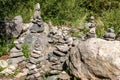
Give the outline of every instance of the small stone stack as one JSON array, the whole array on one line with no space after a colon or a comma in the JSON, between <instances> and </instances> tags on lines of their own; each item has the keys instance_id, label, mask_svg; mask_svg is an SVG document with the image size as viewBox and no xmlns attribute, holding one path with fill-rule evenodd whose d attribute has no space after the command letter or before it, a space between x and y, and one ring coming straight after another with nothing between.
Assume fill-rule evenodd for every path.
<instances>
[{"instance_id":1,"label":"small stone stack","mask_svg":"<svg viewBox=\"0 0 120 80\"><path fill-rule=\"evenodd\" d=\"M17 38L14 42L15 46L14 48L10 50L10 59L7 61L10 63L12 63L12 65L16 65L21 65L22 62L24 65L24 66L23 70L25 70L25 71L21 71L16 77L18 78L22 76L26 76L26 78L27 80L36 79L44 73L44 71L42 71L46 68L45 64L47 64L47 59L46 61L47 57L46 50L48 43L47 34L42 31L44 31L44 27L45 27L44 23L41 18L40 13L40 7L39 3L37 3L36 8L36 10L33 17L32 22L27 25L23 25L22 28L21 34L17 36ZM29 48L28 46L30 53L29 60L25 61L26 59L23 54L25 53L22 53L22 45L24 45L25 44L29 46ZM18 67L16 66L15 70Z\"/></svg>"},{"instance_id":2,"label":"small stone stack","mask_svg":"<svg viewBox=\"0 0 120 80\"><path fill-rule=\"evenodd\" d=\"M30 46L30 56L29 61L26 65L26 66L29 70L28 75L27 73L27 78L25 79L29 80L32 79L36 79L41 76L44 72L41 68L42 67L40 66L45 67L45 64L39 64L41 63L45 61L46 61L47 57L47 55L45 53L45 48L47 47L48 41L47 36L44 32L43 34L44 29L44 25L43 25L44 23L41 18L40 13L40 6L38 2L36 5L36 10L34 14L32 22L33 24L30 29L29 32L30 33L26 36L25 41L26 44L27 42Z\"/></svg>"},{"instance_id":3,"label":"small stone stack","mask_svg":"<svg viewBox=\"0 0 120 80\"><path fill-rule=\"evenodd\" d=\"M91 38L95 38L96 36L96 24L94 16L92 16L90 17L90 21L91 22L87 23L87 27L89 30L89 31L84 38L85 40Z\"/></svg>"},{"instance_id":4,"label":"small stone stack","mask_svg":"<svg viewBox=\"0 0 120 80\"><path fill-rule=\"evenodd\" d=\"M73 43L73 38L72 37L68 35L69 28L63 27L60 29L59 29L56 27L51 27L50 33L49 34L49 38L48 42L52 44L55 44L55 50L54 48L53 52L51 52L48 56L48 60L49 60L51 64L50 68L51 70L50 69L50 74L55 75L53 74L58 74L62 72L65 66L64 67L64 63L68 58L68 53Z\"/></svg>"},{"instance_id":5,"label":"small stone stack","mask_svg":"<svg viewBox=\"0 0 120 80\"><path fill-rule=\"evenodd\" d=\"M41 18L40 11L40 4L38 2L36 5L36 9L34 13L34 15L31 21L32 21L33 25L30 30L32 33L37 33L45 31L44 30L44 26L43 22Z\"/></svg>"},{"instance_id":6,"label":"small stone stack","mask_svg":"<svg viewBox=\"0 0 120 80\"><path fill-rule=\"evenodd\" d=\"M105 40L111 41L115 40L115 36L116 36L114 32L114 29L112 28L108 28L107 31L103 37Z\"/></svg>"},{"instance_id":7,"label":"small stone stack","mask_svg":"<svg viewBox=\"0 0 120 80\"><path fill-rule=\"evenodd\" d=\"M33 44L32 42L31 44L32 48L31 49L29 61L26 65L26 66L29 70L28 74L27 75L27 79L26 77L27 80L32 79L36 79L42 75L43 74L43 70L40 68L44 67L45 69L45 64L42 64L42 61L44 63L46 61L47 57L46 51L45 51L47 44L47 39L45 38L47 38L44 34L40 33L42 34L35 33L37 34L32 34L32 38L31 36Z\"/></svg>"}]
</instances>

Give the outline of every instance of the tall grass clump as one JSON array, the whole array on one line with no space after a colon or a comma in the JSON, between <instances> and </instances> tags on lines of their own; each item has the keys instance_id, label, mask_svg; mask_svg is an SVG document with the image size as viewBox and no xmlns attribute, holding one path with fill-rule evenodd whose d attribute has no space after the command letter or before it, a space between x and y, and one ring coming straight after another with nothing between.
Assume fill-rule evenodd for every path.
<instances>
[{"instance_id":1,"label":"tall grass clump","mask_svg":"<svg viewBox=\"0 0 120 80\"><path fill-rule=\"evenodd\" d=\"M0 56L2 56L8 54L11 48L12 49L14 47L13 40L14 42L14 38L9 38L9 40L5 34L4 36L0 36L1 37L0 40Z\"/></svg>"}]
</instances>

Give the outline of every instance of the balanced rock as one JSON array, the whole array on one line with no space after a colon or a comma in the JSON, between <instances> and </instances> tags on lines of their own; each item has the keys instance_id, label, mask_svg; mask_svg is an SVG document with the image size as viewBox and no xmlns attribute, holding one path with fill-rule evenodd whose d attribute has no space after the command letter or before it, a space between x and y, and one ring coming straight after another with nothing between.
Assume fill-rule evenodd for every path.
<instances>
[{"instance_id":1,"label":"balanced rock","mask_svg":"<svg viewBox=\"0 0 120 80\"><path fill-rule=\"evenodd\" d=\"M103 79L116 80L119 78L120 74L120 47L119 49L120 45L120 42L118 41L107 41L102 39L96 38L92 38L90 39L89 39L80 43L78 47L75 47L71 49L70 56L69 61L70 59L69 65L71 73L77 77L78 78L82 80L99 80ZM111 46L112 44L112 48Z\"/></svg>"}]
</instances>

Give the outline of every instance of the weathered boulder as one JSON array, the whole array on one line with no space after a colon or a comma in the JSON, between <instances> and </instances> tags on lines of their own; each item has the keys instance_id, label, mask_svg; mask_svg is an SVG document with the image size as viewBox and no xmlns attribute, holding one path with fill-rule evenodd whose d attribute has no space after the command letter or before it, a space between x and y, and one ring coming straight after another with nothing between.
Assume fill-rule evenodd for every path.
<instances>
[{"instance_id":1,"label":"weathered boulder","mask_svg":"<svg viewBox=\"0 0 120 80\"><path fill-rule=\"evenodd\" d=\"M102 39L96 38L92 38L90 39L89 39L80 43L77 47L74 47L71 49L69 61L68 65L72 74L78 78L82 80L101 80L105 79L110 80L115 80L120 79L119 76L120 78L120 42L118 41L107 41Z\"/></svg>"},{"instance_id":2,"label":"weathered boulder","mask_svg":"<svg viewBox=\"0 0 120 80\"><path fill-rule=\"evenodd\" d=\"M22 28L23 24L23 20L21 16L19 16L21 15L17 16L13 19L12 32L11 30L13 37L18 37L21 33L23 29Z\"/></svg>"}]
</instances>

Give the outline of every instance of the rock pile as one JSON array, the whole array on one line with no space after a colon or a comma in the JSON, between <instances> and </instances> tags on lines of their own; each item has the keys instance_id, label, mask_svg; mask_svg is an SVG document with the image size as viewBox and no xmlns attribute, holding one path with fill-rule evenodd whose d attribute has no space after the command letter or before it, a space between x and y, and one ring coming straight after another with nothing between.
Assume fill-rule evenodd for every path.
<instances>
[{"instance_id":1,"label":"rock pile","mask_svg":"<svg viewBox=\"0 0 120 80\"><path fill-rule=\"evenodd\" d=\"M55 50L54 48L53 52L51 52L48 56L48 60L49 60L51 64L50 68L51 70L50 69L50 74L58 74L62 72L65 67L64 68L64 63L68 58L68 53L73 43L73 39L70 35L69 37L68 34L69 28L64 27L60 29L59 29L56 27L51 27L51 28L50 32L48 36L49 38L48 42L51 44L55 44Z\"/></svg>"},{"instance_id":2,"label":"rock pile","mask_svg":"<svg viewBox=\"0 0 120 80\"><path fill-rule=\"evenodd\" d=\"M40 74L44 73L42 69L41 70L41 65L45 70L45 64L47 57L46 50L48 43L47 34L42 31L44 31L44 27L47 27L44 24L44 23L41 18L39 13L40 9L40 5L38 3L36 6L36 10L34 15L33 18L32 23L22 25L22 26L17 25L15 27L19 26L19 28L17 29L22 28L23 33L22 31L21 33L21 29L20 29L19 34L19 35L14 33L16 38L18 39L14 41L15 47L10 50L10 55L9 55L10 57L8 61L8 62L11 66L15 66L15 69L10 72L8 72L9 74L15 70L17 69L18 65L26 65L22 70L17 76L18 79L19 77L27 75L26 79L30 80L31 79L35 79L39 77L40 75ZM26 62L26 57L23 55L26 53L23 53L23 49L22 46L24 45L28 45L29 51L29 55L28 53L29 58ZM20 16L16 17L15 16L15 21L16 25L17 23L22 23L21 19L20 22L18 19L16 22L16 18L20 18ZM8 69L6 67L2 73L6 73L4 72ZM16 31L17 33L17 30Z\"/></svg>"},{"instance_id":3,"label":"rock pile","mask_svg":"<svg viewBox=\"0 0 120 80\"><path fill-rule=\"evenodd\" d=\"M12 27L13 26L15 30L10 29L9 28L7 32L12 34L16 39L14 42L15 46L15 47L10 50L9 59L5 61L0 60L0 67L4 68L4 70L0 72L1 73L7 75L14 73L14 71L18 68L21 72L15 76L15 80L20 80L20 77L25 76L25 80L43 80L42 77L47 76L48 76L47 80L70 80L71 77L69 75L66 70L70 69L69 70L71 74L78 78L82 80L95 80L108 79L115 80L119 79L120 72L119 71L120 62L118 61L120 60L119 56L120 50L119 51L120 42L118 41L112 41L115 39L115 34L113 29L109 28L106 33L103 37L105 40L96 38L96 24L95 20L93 16L91 16L90 21L87 25L87 27L89 31L84 38L84 40L78 39L73 37L68 33L72 30L70 28L64 27L58 28L57 26L53 26L50 22L48 26L46 23L44 23L40 15L40 6L38 3L36 6L36 10L31 20L31 23L27 24L23 24L21 16L19 16L15 17L13 21L15 25L12 23ZM30 47L27 47L29 51L27 53L28 58L24 56L27 54L23 52L24 49L23 46L26 45ZM115 47L111 47L112 44ZM119 35L118 37L116 37L118 39Z\"/></svg>"}]
</instances>

